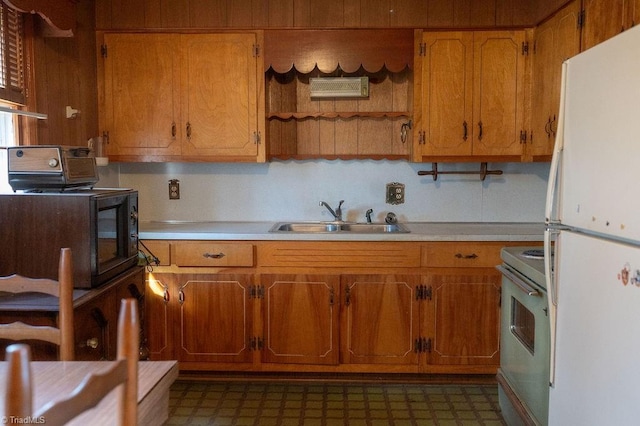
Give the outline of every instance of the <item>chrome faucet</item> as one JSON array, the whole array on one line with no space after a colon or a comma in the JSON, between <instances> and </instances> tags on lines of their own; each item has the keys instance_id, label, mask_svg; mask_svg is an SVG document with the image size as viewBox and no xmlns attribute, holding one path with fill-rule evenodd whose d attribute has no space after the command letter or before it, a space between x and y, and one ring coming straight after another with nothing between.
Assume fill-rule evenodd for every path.
<instances>
[{"instance_id":1,"label":"chrome faucet","mask_svg":"<svg viewBox=\"0 0 640 426\"><path fill-rule=\"evenodd\" d=\"M373 212L373 209L368 209L365 214L367 223L372 223L372 219L371 216Z\"/></svg>"},{"instance_id":2,"label":"chrome faucet","mask_svg":"<svg viewBox=\"0 0 640 426\"><path fill-rule=\"evenodd\" d=\"M334 210L324 201L320 201L319 205L325 207L333 216L335 221L341 222L342 220L342 211L341 207L344 202L344 200L340 200L338 207Z\"/></svg>"}]
</instances>

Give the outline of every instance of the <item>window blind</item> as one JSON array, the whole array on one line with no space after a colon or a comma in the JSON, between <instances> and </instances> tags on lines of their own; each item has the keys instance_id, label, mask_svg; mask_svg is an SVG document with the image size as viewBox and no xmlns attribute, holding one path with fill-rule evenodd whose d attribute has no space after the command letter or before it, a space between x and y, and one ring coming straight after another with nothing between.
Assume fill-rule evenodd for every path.
<instances>
[{"instance_id":1,"label":"window blind","mask_svg":"<svg viewBox=\"0 0 640 426\"><path fill-rule=\"evenodd\" d=\"M24 62L23 29L23 18L21 13L8 7L5 3L0 3L0 71L0 98L6 100L25 105Z\"/></svg>"}]
</instances>

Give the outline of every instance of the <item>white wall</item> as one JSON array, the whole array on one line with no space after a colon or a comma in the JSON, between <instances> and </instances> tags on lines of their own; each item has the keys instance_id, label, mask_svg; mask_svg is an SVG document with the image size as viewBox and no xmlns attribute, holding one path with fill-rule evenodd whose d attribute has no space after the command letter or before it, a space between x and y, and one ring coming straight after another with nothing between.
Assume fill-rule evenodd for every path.
<instances>
[{"instance_id":1,"label":"white wall","mask_svg":"<svg viewBox=\"0 0 640 426\"><path fill-rule=\"evenodd\" d=\"M335 207L340 199L344 199L344 220L364 221L366 209L373 208L375 220L381 220L388 211L394 211L402 221L522 222L542 222L544 218L544 203L549 163L517 163L489 164L489 169L503 169L504 175L490 176L482 183L478 175L440 175L435 183L431 176L417 176L417 170L431 170L431 163L419 164L400 161L335 161L319 160L315 161L292 161L261 164L229 163L122 163L100 168L101 178L99 186L116 186L136 188L140 192L139 207L142 220L225 221L332 220L331 216L319 203L322 199ZM399 182L406 184L406 203L399 205L385 204L386 183ZM180 180L181 200L168 200L168 182L171 178ZM460 170L479 170L479 163L466 164L439 164L439 171Z\"/></svg>"}]
</instances>

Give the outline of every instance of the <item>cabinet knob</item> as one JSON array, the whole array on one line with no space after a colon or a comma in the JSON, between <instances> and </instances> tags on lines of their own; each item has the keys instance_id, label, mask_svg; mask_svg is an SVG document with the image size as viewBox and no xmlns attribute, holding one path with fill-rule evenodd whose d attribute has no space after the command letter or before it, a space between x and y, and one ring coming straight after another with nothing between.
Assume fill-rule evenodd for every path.
<instances>
[{"instance_id":1,"label":"cabinet knob","mask_svg":"<svg viewBox=\"0 0 640 426\"><path fill-rule=\"evenodd\" d=\"M95 337L88 339L85 344L85 346L90 348L95 349L99 346L99 339Z\"/></svg>"}]
</instances>

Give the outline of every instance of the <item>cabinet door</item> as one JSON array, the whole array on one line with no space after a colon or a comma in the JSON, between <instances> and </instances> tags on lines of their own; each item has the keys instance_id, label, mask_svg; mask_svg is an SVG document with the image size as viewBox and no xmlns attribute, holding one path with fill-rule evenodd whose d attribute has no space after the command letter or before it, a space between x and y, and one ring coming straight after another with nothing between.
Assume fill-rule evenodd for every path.
<instances>
[{"instance_id":1,"label":"cabinet door","mask_svg":"<svg viewBox=\"0 0 640 426\"><path fill-rule=\"evenodd\" d=\"M265 291L264 335L263 361L269 363L286 363L334 365L338 363L338 319L339 309L338 304L339 276L325 275L269 275L260 275Z\"/></svg>"},{"instance_id":2,"label":"cabinet door","mask_svg":"<svg viewBox=\"0 0 640 426\"><path fill-rule=\"evenodd\" d=\"M344 275L343 280L344 314L343 318L342 337L343 346L342 357L344 363L357 364L374 364L417 365L418 357L415 344L419 334L419 302L416 296L416 287L419 281L420 276L388 275Z\"/></svg>"},{"instance_id":3,"label":"cabinet door","mask_svg":"<svg viewBox=\"0 0 640 426\"><path fill-rule=\"evenodd\" d=\"M422 75L416 78L421 78L422 122L416 134L417 143L416 150L422 155L472 155L472 97L473 75L473 34L469 32L425 32L422 39L424 56L419 57L422 62Z\"/></svg>"},{"instance_id":4,"label":"cabinet door","mask_svg":"<svg viewBox=\"0 0 640 426\"><path fill-rule=\"evenodd\" d=\"M523 51L524 31L488 31L474 33L474 53L473 148L473 156L492 155L518 155L522 154L521 133L524 129L524 58Z\"/></svg>"},{"instance_id":5,"label":"cabinet door","mask_svg":"<svg viewBox=\"0 0 640 426\"><path fill-rule=\"evenodd\" d=\"M108 360L115 359L117 352L117 320L119 303L116 302L116 290L107 292L76 309L74 313L75 332L74 334L76 350L75 351L75 361L100 360Z\"/></svg>"},{"instance_id":6,"label":"cabinet door","mask_svg":"<svg viewBox=\"0 0 640 426\"><path fill-rule=\"evenodd\" d=\"M622 32L625 28L625 13L626 1L594 0L583 0L583 6L585 18L582 30L582 51L586 50Z\"/></svg>"},{"instance_id":7,"label":"cabinet door","mask_svg":"<svg viewBox=\"0 0 640 426\"><path fill-rule=\"evenodd\" d=\"M424 323L425 335L432 339L430 352L428 356L428 363L432 365L442 365L466 367L483 366L497 367L499 363L500 290L500 276L496 273L473 269L462 269L443 272L435 272L426 276L426 285L431 288L432 300L425 303L425 319Z\"/></svg>"},{"instance_id":8,"label":"cabinet door","mask_svg":"<svg viewBox=\"0 0 640 426\"><path fill-rule=\"evenodd\" d=\"M174 275L170 273L154 273L147 274L145 289L144 305L146 342L151 360L168 360L175 359L173 331L175 328L173 324L173 312L172 314L173 299L177 299L176 285L174 283Z\"/></svg>"},{"instance_id":9,"label":"cabinet door","mask_svg":"<svg viewBox=\"0 0 640 426\"><path fill-rule=\"evenodd\" d=\"M552 118L551 114L552 108L552 98L556 96L554 80L555 75L554 68L562 66L554 62L554 40L557 36L555 29L555 22L551 20L544 23L535 29L534 47L532 54L532 71L531 120L532 124L528 154L535 155L550 154L553 148L554 138L551 129Z\"/></svg>"},{"instance_id":10,"label":"cabinet door","mask_svg":"<svg viewBox=\"0 0 640 426\"><path fill-rule=\"evenodd\" d=\"M172 301L178 305L176 323L178 332L176 346L178 360L188 362L234 362L243 363L252 361L252 354L250 346L253 316L253 310L250 301L250 287L252 283L252 275L243 275L177 274L177 300Z\"/></svg>"},{"instance_id":11,"label":"cabinet door","mask_svg":"<svg viewBox=\"0 0 640 426\"><path fill-rule=\"evenodd\" d=\"M107 150L108 156L173 156L180 155L181 126L179 125L180 117L179 52L179 37L167 34L105 34L104 39L107 52L104 62L104 95L103 104L100 109L100 130L108 132L109 136Z\"/></svg>"},{"instance_id":12,"label":"cabinet door","mask_svg":"<svg viewBox=\"0 0 640 426\"><path fill-rule=\"evenodd\" d=\"M533 52L532 101L532 134L526 151L533 156L548 156L552 154L556 136L559 108L562 62L580 52L580 31L577 24L580 11L580 1L574 1L555 15L553 18L539 26L536 30L535 41Z\"/></svg>"},{"instance_id":13,"label":"cabinet door","mask_svg":"<svg viewBox=\"0 0 640 426\"><path fill-rule=\"evenodd\" d=\"M185 139L183 146L183 156L256 156L259 149L253 134L258 131L257 124L257 60L254 50L256 43L256 35L252 33L240 33L238 34L187 34L181 36L182 70L181 80L184 95L182 99Z\"/></svg>"}]
</instances>

